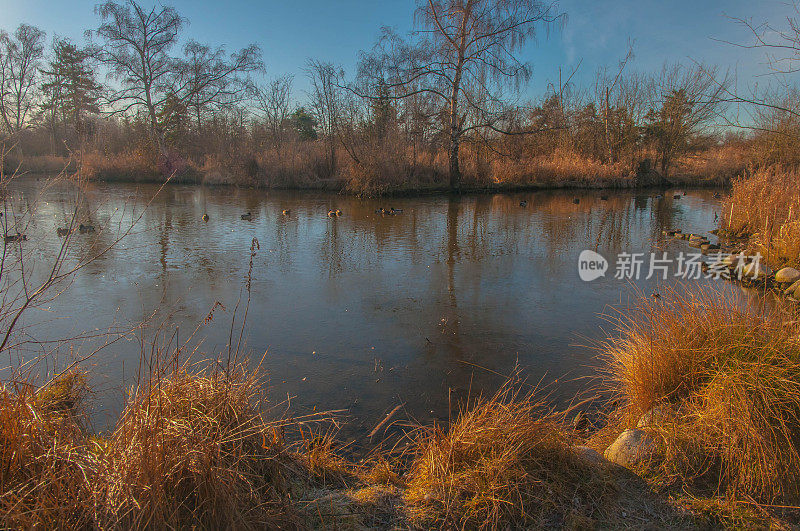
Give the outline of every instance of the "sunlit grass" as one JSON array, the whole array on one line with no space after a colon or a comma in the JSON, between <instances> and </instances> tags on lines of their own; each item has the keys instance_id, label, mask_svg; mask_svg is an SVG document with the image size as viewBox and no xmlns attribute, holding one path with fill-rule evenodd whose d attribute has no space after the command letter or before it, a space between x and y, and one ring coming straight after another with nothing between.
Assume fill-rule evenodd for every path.
<instances>
[{"instance_id":1,"label":"sunlit grass","mask_svg":"<svg viewBox=\"0 0 800 531\"><path fill-rule=\"evenodd\" d=\"M639 310L622 319L620 336L604 345L604 354L608 358L610 379L621 403L617 415L621 426L634 426L644 413L651 412L651 422L644 428L659 435L664 455L655 463L653 471L663 480L697 487L702 492L721 493L735 497L749 496L764 501L792 501L800 497L800 325L790 311L741 309L717 292L700 291L693 293L670 293L657 300L643 302Z\"/></svg>"}]
</instances>

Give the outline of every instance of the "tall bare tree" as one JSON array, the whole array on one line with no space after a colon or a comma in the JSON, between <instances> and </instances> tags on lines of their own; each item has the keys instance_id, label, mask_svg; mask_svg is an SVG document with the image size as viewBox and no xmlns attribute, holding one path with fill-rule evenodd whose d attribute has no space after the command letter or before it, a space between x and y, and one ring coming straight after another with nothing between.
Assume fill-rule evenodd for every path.
<instances>
[{"instance_id":1,"label":"tall bare tree","mask_svg":"<svg viewBox=\"0 0 800 531\"><path fill-rule=\"evenodd\" d=\"M111 94L109 103L116 106L115 110L122 113L132 110L142 110L147 114L151 139L161 154L164 150L164 133L159 120L160 109L170 100L172 81L171 76L176 70L176 61L168 53L177 41L180 30L186 22L173 7L153 7L148 10L132 0L128 0L123 3L108 2L98 5L95 9L102 22L96 32L105 42L98 50L98 56L110 69L110 75L122 86Z\"/></svg>"},{"instance_id":2,"label":"tall bare tree","mask_svg":"<svg viewBox=\"0 0 800 531\"><path fill-rule=\"evenodd\" d=\"M154 7L146 9L133 0L127 0L123 3L106 2L95 8L102 21L96 33L106 42L98 51L98 57L110 67L112 76L122 84L121 88L112 94L110 102L116 105L115 111L143 110L148 117L150 135L159 152L164 154L164 123L175 121L169 110L191 111L197 118L206 110L230 106L240 100L249 86L246 74L262 68L259 48L253 44L228 57L222 48L215 49L193 42L188 43L184 49L185 59L181 60L170 55L186 22L173 7Z\"/></svg>"},{"instance_id":3,"label":"tall bare tree","mask_svg":"<svg viewBox=\"0 0 800 531\"><path fill-rule=\"evenodd\" d=\"M252 92L253 86L247 74L263 68L260 49L254 44L228 56L223 48L212 49L210 46L191 41L184 48L184 58L178 65L177 72L180 78L172 91L177 98L184 101L186 106L195 118L196 124L199 130L203 114L224 111L243 100L245 96Z\"/></svg>"},{"instance_id":4,"label":"tall bare tree","mask_svg":"<svg viewBox=\"0 0 800 531\"><path fill-rule=\"evenodd\" d=\"M326 138L328 145L328 169L330 176L336 172L336 146L339 116L342 105L340 91L343 74L342 70L337 70L332 64L312 59L307 62L306 71L311 83L311 93L312 105L319 129Z\"/></svg>"},{"instance_id":5,"label":"tall bare tree","mask_svg":"<svg viewBox=\"0 0 800 531\"><path fill-rule=\"evenodd\" d=\"M687 67L677 65L665 65L654 86L653 106L648 116L648 132L655 142L656 150L660 163L662 176L668 179L670 170L676 158L690 149L692 140L715 123L715 119L722 114L725 99L724 95L730 84L726 76L717 76L717 69L700 66L694 67Z\"/></svg>"},{"instance_id":6,"label":"tall bare tree","mask_svg":"<svg viewBox=\"0 0 800 531\"><path fill-rule=\"evenodd\" d=\"M29 24L21 24L12 35L0 31L0 117L8 134L15 135L28 125L36 102L35 98L40 64L44 51L45 32Z\"/></svg>"},{"instance_id":7,"label":"tall bare tree","mask_svg":"<svg viewBox=\"0 0 800 531\"><path fill-rule=\"evenodd\" d=\"M373 53L363 56L359 71L366 84L375 87L388 87L394 98L405 98L421 92L429 93L438 98L446 116L450 185L455 190L460 182L459 148L464 135L473 129L486 128L503 132L501 125L506 110L503 101L504 89L518 87L530 78L531 70L528 64L519 60L516 54L528 39L535 36L539 27L564 19L556 10L556 5L536 0L419 0L415 15L416 27L408 44L386 29Z\"/></svg>"},{"instance_id":8,"label":"tall bare tree","mask_svg":"<svg viewBox=\"0 0 800 531\"><path fill-rule=\"evenodd\" d=\"M279 158L281 155L284 134L284 128L291 113L291 100L293 77L289 75L285 75L272 80L265 86L256 87L255 93L255 102L265 124L273 147Z\"/></svg>"}]
</instances>

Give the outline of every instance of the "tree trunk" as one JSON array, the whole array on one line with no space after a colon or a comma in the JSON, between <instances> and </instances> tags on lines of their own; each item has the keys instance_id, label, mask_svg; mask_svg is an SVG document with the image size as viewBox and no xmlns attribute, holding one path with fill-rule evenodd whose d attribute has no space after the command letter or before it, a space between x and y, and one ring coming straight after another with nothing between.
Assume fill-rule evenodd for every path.
<instances>
[{"instance_id":1,"label":"tree trunk","mask_svg":"<svg viewBox=\"0 0 800 531\"><path fill-rule=\"evenodd\" d=\"M455 135L451 135L451 138L449 152L449 183L451 191L457 191L459 187L460 183L459 152L459 143L458 139Z\"/></svg>"}]
</instances>

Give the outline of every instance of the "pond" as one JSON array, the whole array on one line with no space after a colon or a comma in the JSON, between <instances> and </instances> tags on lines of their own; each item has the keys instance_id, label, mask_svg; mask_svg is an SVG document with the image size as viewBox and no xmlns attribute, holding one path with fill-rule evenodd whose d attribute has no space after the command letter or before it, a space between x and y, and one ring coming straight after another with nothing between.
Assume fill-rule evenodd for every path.
<instances>
[{"instance_id":1,"label":"pond","mask_svg":"<svg viewBox=\"0 0 800 531\"><path fill-rule=\"evenodd\" d=\"M322 410L342 410L344 439L360 441L393 407L404 405L398 417L422 422L445 421L466 397L495 391L516 366L558 406L595 386L599 361L593 345L614 328L609 319L638 296L658 290L663 278L645 279L650 253L691 251L684 242L665 242L660 233L668 227L703 233L715 227L721 204L713 190L664 191L539 191L526 193L367 199L321 192L271 191L172 185L94 184L84 189L30 177L12 183L10 204L17 214L34 213L24 229L29 239L23 243L40 275L62 243L55 229L66 225L73 211L99 229L95 234L74 233L68 253L70 261L112 247L77 273L60 296L25 317L26 333L38 342L82 335L70 352L59 346L60 363L87 355L98 343L92 334L149 319L147 338L160 326L173 341L199 345L197 358L226 358L234 308L241 297L233 337L235 343L246 303L252 241L259 242L252 261L249 308L243 331L246 353L257 362L265 354L262 366L269 379L270 399L276 403L290 398L289 410L296 414ZM96 398L91 417L97 430L110 427L122 407L124 390L135 381L143 346L128 335L82 363L91 367ZM583 250L594 250L610 260L606 275L588 283L578 276L578 257ZM621 253L646 253L641 279L615 279L615 259ZM22 358L37 356L43 347L23 349ZM391 216L375 212L381 207L403 210ZM329 218L328 211L339 209L342 216ZM135 223L119 244L110 245ZM676 282L672 270L666 283Z\"/></svg>"}]
</instances>

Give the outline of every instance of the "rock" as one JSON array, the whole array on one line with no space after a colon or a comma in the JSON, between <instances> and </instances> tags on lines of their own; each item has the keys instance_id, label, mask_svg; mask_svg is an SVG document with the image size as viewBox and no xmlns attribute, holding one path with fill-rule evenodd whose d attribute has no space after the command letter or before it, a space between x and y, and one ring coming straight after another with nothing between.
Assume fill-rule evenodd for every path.
<instances>
[{"instance_id":1,"label":"rock","mask_svg":"<svg viewBox=\"0 0 800 531\"><path fill-rule=\"evenodd\" d=\"M770 272L768 267L761 264L757 262L751 262L744 267L742 271L743 277L749 280L759 280L764 278L762 277L769 275Z\"/></svg>"},{"instance_id":2,"label":"rock","mask_svg":"<svg viewBox=\"0 0 800 531\"><path fill-rule=\"evenodd\" d=\"M645 431L641 429L636 428L626 430L605 450L604 457L610 461L627 468L630 468L650 460L655 453L658 447L656 440Z\"/></svg>"},{"instance_id":3,"label":"rock","mask_svg":"<svg viewBox=\"0 0 800 531\"><path fill-rule=\"evenodd\" d=\"M799 280L800 280L800 272L796 269L789 267L785 267L777 272L775 275L775 279L777 283L793 284Z\"/></svg>"},{"instance_id":4,"label":"rock","mask_svg":"<svg viewBox=\"0 0 800 531\"><path fill-rule=\"evenodd\" d=\"M800 299L800 280L798 280L783 292L788 296L792 296L796 299Z\"/></svg>"},{"instance_id":5,"label":"rock","mask_svg":"<svg viewBox=\"0 0 800 531\"><path fill-rule=\"evenodd\" d=\"M747 263L748 261L748 257L742 253L737 254L731 254L727 256L723 259L723 263L727 266L731 268L737 267L740 262Z\"/></svg>"},{"instance_id":6,"label":"rock","mask_svg":"<svg viewBox=\"0 0 800 531\"><path fill-rule=\"evenodd\" d=\"M605 460L601 454L595 450L589 447L585 446L576 446L572 448L579 458L584 461L591 464L602 464Z\"/></svg>"}]
</instances>

